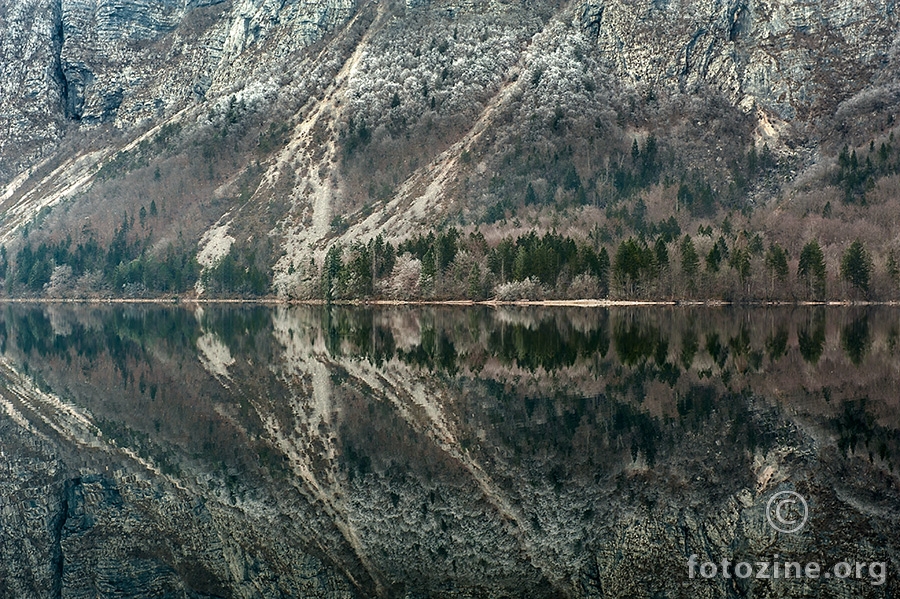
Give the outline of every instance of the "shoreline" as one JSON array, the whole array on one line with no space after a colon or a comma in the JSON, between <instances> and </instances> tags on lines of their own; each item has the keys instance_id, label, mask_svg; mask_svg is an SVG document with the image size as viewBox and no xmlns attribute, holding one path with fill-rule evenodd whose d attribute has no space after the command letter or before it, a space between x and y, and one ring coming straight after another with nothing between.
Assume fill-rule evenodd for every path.
<instances>
[{"instance_id":1,"label":"shoreline","mask_svg":"<svg viewBox=\"0 0 900 599\"><path fill-rule=\"evenodd\" d=\"M402 306L491 307L563 307L578 308L643 307L706 307L710 308L731 307L763 308L774 307L810 307L814 306L837 307L900 307L900 301L835 300L827 301L763 300L738 302L714 299L704 300L677 300L671 299L637 300L582 299L526 300L395 300L338 300L330 302L318 299L300 300L272 297L250 298L204 298L175 296L177 297L136 298L0 298L0 304L72 304L101 305L124 304L199 305L232 304L236 305L313 306L398 307Z\"/></svg>"}]
</instances>

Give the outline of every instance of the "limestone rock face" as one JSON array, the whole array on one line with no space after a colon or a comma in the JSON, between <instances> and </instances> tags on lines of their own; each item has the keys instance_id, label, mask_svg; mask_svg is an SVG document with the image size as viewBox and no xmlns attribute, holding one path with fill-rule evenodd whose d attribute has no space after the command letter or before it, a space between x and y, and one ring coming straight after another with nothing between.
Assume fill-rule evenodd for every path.
<instances>
[{"instance_id":1,"label":"limestone rock face","mask_svg":"<svg viewBox=\"0 0 900 599\"><path fill-rule=\"evenodd\" d=\"M5 0L0 6L0 83L0 103L5 107L0 116L0 176L6 177L38 161L65 132L113 122L119 128L150 124L202 99L211 86L231 88L249 83L243 79L261 53L278 57L316 41L331 28L349 18L354 3L344 0L320 3L204 0L193 2L142 0L119 2L103 0L63 0L59 2Z\"/></svg>"},{"instance_id":2,"label":"limestone rock face","mask_svg":"<svg viewBox=\"0 0 900 599\"><path fill-rule=\"evenodd\" d=\"M132 97L136 88L148 87L146 79L165 62L165 57L151 50L149 46L177 25L184 13L176 3L158 2L134 2L124 3L75 1L63 2L59 27L61 47L59 67L64 76L64 115L69 119L91 124L115 118L127 95L130 101L123 111L127 114L140 111L131 105L136 102Z\"/></svg>"},{"instance_id":3,"label":"limestone rock face","mask_svg":"<svg viewBox=\"0 0 900 599\"><path fill-rule=\"evenodd\" d=\"M586 3L582 19L596 38L598 46L620 76L634 82L691 89L707 82L728 92L733 102L749 110L757 104L786 120L809 118L811 112L833 108L841 98L865 85L874 72L887 64L892 39L896 34L897 16L892 2L866 2L751 1L745 0L680 2L665 0L649 0L639 3L615 1Z\"/></svg>"},{"instance_id":4,"label":"limestone rock face","mask_svg":"<svg viewBox=\"0 0 900 599\"><path fill-rule=\"evenodd\" d=\"M4 177L31 163L47 148L59 138L65 93L65 80L59 68L58 58L61 47L59 2L51 1L5 3L0 6L0 111L0 177Z\"/></svg>"},{"instance_id":5,"label":"limestone rock face","mask_svg":"<svg viewBox=\"0 0 900 599\"><path fill-rule=\"evenodd\" d=\"M207 92L261 83L273 73L291 69L291 54L322 37L324 33L347 21L356 12L353 0L313 2L253 0L178 2L167 0L61 0L4 0L0 8L0 82L0 102L3 106L0 142L0 173L9 176L39 159L66 130L114 121L120 127L153 122L204 98ZM888 65L896 42L897 16L893 2L708 0L643 0L637 3L618 0L589 0L571 15L594 41L596 50L624 84L694 90L706 84L721 89L747 112L759 106L782 120L806 122L813 114L836 108L838 103L871 83L873 76ZM406 5L406 18L424 9L437 18L468 10L499 10L489 5L411 2Z\"/></svg>"}]
</instances>

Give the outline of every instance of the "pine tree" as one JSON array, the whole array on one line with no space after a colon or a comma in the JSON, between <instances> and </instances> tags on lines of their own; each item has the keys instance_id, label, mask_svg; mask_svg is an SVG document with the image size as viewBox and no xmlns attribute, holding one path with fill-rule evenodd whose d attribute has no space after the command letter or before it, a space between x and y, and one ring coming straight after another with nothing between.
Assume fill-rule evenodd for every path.
<instances>
[{"instance_id":1,"label":"pine tree","mask_svg":"<svg viewBox=\"0 0 900 599\"><path fill-rule=\"evenodd\" d=\"M434 248L429 246L422 260L422 266L420 274L420 287L426 294L431 295L434 290L435 280L437 273L437 269Z\"/></svg>"},{"instance_id":2,"label":"pine tree","mask_svg":"<svg viewBox=\"0 0 900 599\"><path fill-rule=\"evenodd\" d=\"M605 247L601 247L598 257L597 264L596 273L600 282L601 290L604 295L607 295L609 291L609 280L610 260L609 255Z\"/></svg>"},{"instance_id":3,"label":"pine tree","mask_svg":"<svg viewBox=\"0 0 900 599\"><path fill-rule=\"evenodd\" d=\"M896 291L898 286L900 283L900 264L898 264L898 259L893 248L889 250L887 261L887 273L892 285L891 289L892 293Z\"/></svg>"},{"instance_id":4,"label":"pine tree","mask_svg":"<svg viewBox=\"0 0 900 599\"><path fill-rule=\"evenodd\" d=\"M658 237L654 249L656 268L660 272L668 268L669 262L668 251L665 243L662 237Z\"/></svg>"},{"instance_id":5,"label":"pine tree","mask_svg":"<svg viewBox=\"0 0 900 599\"><path fill-rule=\"evenodd\" d=\"M777 243L773 243L769 248L766 254L765 263L770 272L773 293L776 278L781 284L786 282L789 272L787 252Z\"/></svg>"},{"instance_id":6,"label":"pine tree","mask_svg":"<svg viewBox=\"0 0 900 599\"><path fill-rule=\"evenodd\" d=\"M722 257L719 244L715 243L708 253L705 260L707 271L712 272L718 272Z\"/></svg>"},{"instance_id":7,"label":"pine tree","mask_svg":"<svg viewBox=\"0 0 900 599\"><path fill-rule=\"evenodd\" d=\"M329 302L337 295L337 289L343 267L342 258L342 249L339 244L335 244L328 250L323 267L322 278L322 290L325 300Z\"/></svg>"},{"instance_id":8,"label":"pine tree","mask_svg":"<svg viewBox=\"0 0 900 599\"><path fill-rule=\"evenodd\" d=\"M825 294L826 272L826 268L824 260L824 255L821 248L816 240L810 240L803 248L801 252L798 267L798 278L806 282L808 290L820 299L824 299Z\"/></svg>"},{"instance_id":9,"label":"pine tree","mask_svg":"<svg viewBox=\"0 0 900 599\"><path fill-rule=\"evenodd\" d=\"M474 300L479 300L483 299L483 286L480 269L477 263L473 264L468 277L468 293L470 298Z\"/></svg>"},{"instance_id":10,"label":"pine tree","mask_svg":"<svg viewBox=\"0 0 900 599\"><path fill-rule=\"evenodd\" d=\"M742 284L747 286L747 292L750 293L750 288L748 283L751 272L751 263L749 250L738 248L733 251L729 260L729 265L737 271Z\"/></svg>"},{"instance_id":11,"label":"pine tree","mask_svg":"<svg viewBox=\"0 0 900 599\"><path fill-rule=\"evenodd\" d=\"M632 238L621 242L616 254L614 264L614 272L617 279L629 295L635 291L635 285L640 282L644 275L652 269L654 258L653 252L643 241L639 242Z\"/></svg>"},{"instance_id":12,"label":"pine tree","mask_svg":"<svg viewBox=\"0 0 900 599\"><path fill-rule=\"evenodd\" d=\"M856 239L844 253L841 261L840 274L846 280L854 287L867 296L869 292L869 280L872 266L871 259L865 249L861 241Z\"/></svg>"},{"instance_id":13,"label":"pine tree","mask_svg":"<svg viewBox=\"0 0 900 599\"><path fill-rule=\"evenodd\" d=\"M681 261L682 271L688 281L689 287L692 291L695 287L695 278L699 268L699 257L692 241L689 235L685 235L682 241L680 250L681 252Z\"/></svg>"}]
</instances>

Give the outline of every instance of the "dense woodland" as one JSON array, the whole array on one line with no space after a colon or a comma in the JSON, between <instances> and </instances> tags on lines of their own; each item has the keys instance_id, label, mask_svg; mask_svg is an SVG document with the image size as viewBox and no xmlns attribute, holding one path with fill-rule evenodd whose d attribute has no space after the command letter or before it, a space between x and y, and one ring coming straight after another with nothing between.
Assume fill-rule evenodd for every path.
<instances>
[{"instance_id":1,"label":"dense woodland","mask_svg":"<svg viewBox=\"0 0 900 599\"><path fill-rule=\"evenodd\" d=\"M319 274L319 298L329 301L378 298L407 299L531 300L552 298L679 299L719 298L734 301L773 300L824 300L834 298L866 300L893 300L900 285L900 265L893 250L879 260L884 272L877 272L872 255L859 239L848 246L836 265L828 265L818 240L808 240L796 257L776 242L766 242L761 234L735 230L727 218L719 230L701 226L697 234L682 233L675 219L645 228L654 231L628 237L608 250L597 235L582 240L552 232L505 236L492 246L477 229L466 235L454 227L415 236L395 245L379 236L367 243L357 242L346 247L336 244L330 247ZM56 244L26 245L19 250L11 267L4 247L0 253L0 274L5 275L7 294L45 293L51 296L72 296L74 282L92 274L96 284L126 296L191 293L199 280L211 295L263 296L269 292L270 279L253 257L234 250L202 274L189 246L182 240L156 255L147 252L147 243L129 234L135 223L126 214L111 244L105 248L93 239L74 245L70 238ZM155 216L154 205L146 218Z\"/></svg>"},{"instance_id":2,"label":"dense woodland","mask_svg":"<svg viewBox=\"0 0 900 599\"><path fill-rule=\"evenodd\" d=\"M871 221L896 203L893 190L900 176L900 155L892 132L857 148L846 145L812 183L793 189L791 202L761 204L753 199L790 167L789 159L777 157L768 147L732 148L727 166L689 165L677 159L678 139L633 138L629 149L597 149L593 171L576 164L585 158L573 152L574 135L561 112L544 132L552 154L531 152L503 159L505 177L493 177L481 201L426 233L347 241L345 215L332 219L332 240L323 259L297 268L307 283L294 298L332 301L374 299L428 300L613 299L712 299L729 301L900 300L900 247ZM210 297L259 297L273 294L272 267L278 256L271 243L250 242L252 230L245 231L222 259L204 270L196 261L197 245L182 234L161 238L158 230L173 226L168 197L149 193L127 204L115 227L85 225L80 232L54 227L50 208L42 212L24 230L13 251L0 250L0 270L9 296L78 297L192 295L200 291ZM239 101L225 105L210 130L191 138L177 128L164 128L156 137L104 166L95 185L138 183L136 188L151 192L166 179L159 171L185 147L202 148L188 172L205 165L210 182L219 181L217 145L233 140L228 160L236 160L247 137L257 136L257 156L265 156L284 139L285 126L263 128L264 119ZM351 124L351 133L342 138L344 167L350 173L367 152L380 151L364 123ZM248 166L235 191L245 202L261 168ZM375 189L360 215L380 200ZM462 163L476 159L463 154Z\"/></svg>"},{"instance_id":3,"label":"dense woodland","mask_svg":"<svg viewBox=\"0 0 900 599\"><path fill-rule=\"evenodd\" d=\"M552 232L539 235L533 231L518 237L506 236L490 247L479 232L464 236L455 228L417 236L395 246L378 238L366 244L358 243L345 248L335 244L328 253L321 277L321 297L327 300L371 298L501 300L587 298L642 299L693 299L720 298L727 301L819 301L835 298L858 300L894 299L900 280L897 258L893 251L888 255L884 273L876 273L872 256L861 241L854 241L841 256L836 280L832 280L819 241L810 239L795 258L777 243L766 244L761 235L732 231L716 235L709 229L682 235L677 227L652 237L631 236L617 244L611 251L593 239L575 239Z\"/></svg>"}]
</instances>

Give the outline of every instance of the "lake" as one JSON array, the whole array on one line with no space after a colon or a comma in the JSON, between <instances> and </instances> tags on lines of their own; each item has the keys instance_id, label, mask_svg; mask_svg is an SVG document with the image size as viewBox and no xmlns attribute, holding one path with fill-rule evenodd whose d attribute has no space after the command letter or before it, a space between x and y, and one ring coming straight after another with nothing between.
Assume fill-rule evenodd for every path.
<instances>
[{"instance_id":1,"label":"lake","mask_svg":"<svg viewBox=\"0 0 900 599\"><path fill-rule=\"evenodd\" d=\"M310 307L306 306L6 304L0 312L0 596L7 597L834 597L895 597L900 591L900 311L889 308L720 308Z\"/></svg>"}]
</instances>

